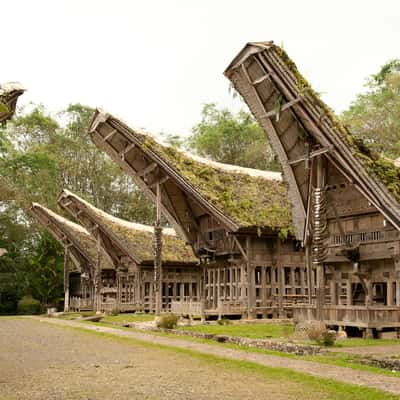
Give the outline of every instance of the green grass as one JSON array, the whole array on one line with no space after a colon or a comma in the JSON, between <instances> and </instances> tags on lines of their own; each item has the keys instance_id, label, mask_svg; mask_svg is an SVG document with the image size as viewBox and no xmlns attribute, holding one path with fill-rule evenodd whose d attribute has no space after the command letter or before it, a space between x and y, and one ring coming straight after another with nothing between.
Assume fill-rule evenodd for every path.
<instances>
[{"instance_id":1,"label":"green grass","mask_svg":"<svg viewBox=\"0 0 400 400\"><path fill-rule=\"evenodd\" d=\"M334 365L342 367L346 367L357 370L370 372L378 374L400 378L400 373L377 367L361 364L356 356L344 353L336 352L328 352L324 354L312 356L299 356L294 354L278 351L254 348L228 343L222 343L205 339L201 339L188 336L177 336L176 334L170 333L151 331L139 330L131 328L119 327L114 326L114 328L130 331L144 333L149 335L166 337L193 342L208 344L212 344L218 346L227 347L235 350L239 350L254 353L277 356L287 358L310 361L326 364ZM100 326L110 327L110 324L101 322L82 321L81 323Z\"/></svg>"},{"instance_id":2,"label":"green grass","mask_svg":"<svg viewBox=\"0 0 400 400\"><path fill-rule=\"evenodd\" d=\"M234 336L256 339L279 338L286 338L294 332L294 327L291 325L269 324L232 324L228 325L202 325L178 328L183 330L203 333L223 335Z\"/></svg>"},{"instance_id":3,"label":"green grass","mask_svg":"<svg viewBox=\"0 0 400 400\"><path fill-rule=\"evenodd\" d=\"M122 314L114 315L107 316L101 320L103 321L101 322L112 323L136 322L143 322L150 321L154 320L154 314L138 313L120 313Z\"/></svg>"},{"instance_id":4,"label":"green grass","mask_svg":"<svg viewBox=\"0 0 400 400\"><path fill-rule=\"evenodd\" d=\"M400 340L398 339L372 339L352 338L347 338L349 339L341 340L337 341L335 345L337 347L355 347L385 345L400 345Z\"/></svg>"},{"instance_id":5,"label":"green grass","mask_svg":"<svg viewBox=\"0 0 400 400\"><path fill-rule=\"evenodd\" d=\"M252 374L264 379L282 384L289 383L296 383L298 386L300 398L309 399L342 400L390 400L399 399L398 396L374 389L340 382L332 379L320 378L315 377L302 373L295 372L289 369L267 367L251 362L225 359L225 358L200 353L191 350L156 344L129 338L119 337L115 335L98 332L87 329L83 327L66 327L64 326L60 328L77 330L102 337L109 340L160 350L166 352L173 352L178 353L192 357L217 367L239 371L245 374ZM307 397L301 394L306 393Z\"/></svg>"}]
</instances>

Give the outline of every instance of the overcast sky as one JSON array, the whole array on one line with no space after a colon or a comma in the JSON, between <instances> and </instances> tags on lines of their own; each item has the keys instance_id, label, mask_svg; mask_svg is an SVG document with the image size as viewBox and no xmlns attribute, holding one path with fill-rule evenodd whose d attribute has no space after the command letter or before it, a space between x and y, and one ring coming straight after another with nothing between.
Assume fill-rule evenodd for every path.
<instances>
[{"instance_id":1,"label":"overcast sky","mask_svg":"<svg viewBox=\"0 0 400 400\"><path fill-rule=\"evenodd\" d=\"M231 97L228 80L221 73L247 41L273 40L282 45L297 64L300 70L329 105L339 112L345 109L363 88L365 77L378 71L379 67L391 58L400 58L400 1L344 0L325 1L233 0L89 0L0 0L0 82L20 81L28 90L19 103L38 102L55 111L73 102L102 107L125 120L133 126L142 127L154 133L162 131L175 134L188 134L195 123L199 122L202 104L212 101L235 110L241 105Z\"/></svg>"}]
</instances>

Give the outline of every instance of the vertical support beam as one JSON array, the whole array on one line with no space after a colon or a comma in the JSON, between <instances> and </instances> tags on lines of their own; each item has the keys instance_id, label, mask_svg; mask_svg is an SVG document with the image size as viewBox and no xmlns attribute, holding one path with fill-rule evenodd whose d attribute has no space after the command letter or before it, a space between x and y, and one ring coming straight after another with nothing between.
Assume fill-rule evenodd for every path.
<instances>
[{"instance_id":1,"label":"vertical support beam","mask_svg":"<svg viewBox=\"0 0 400 400\"><path fill-rule=\"evenodd\" d=\"M97 241L97 256L95 272L94 293L94 305L95 311L100 311L101 307L101 282L102 274L100 262L101 254L101 249L100 234L98 230L97 231L96 239Z\"/></svg>"},{"instance_id":2,"label":"vertical support beam","mask_svg":"<svg viewBox=\"0 0 400 400\"><path fill-rule=\"evenodd\" d=\"M69 251L68 247L65 247L64 264L64 312L68 312L69 310L69 285L70 287L69 280L69 270L68 266L69 258Z\"/></svg>"},{"instance_id":3,"label":"vertical support beam","mask_svg":"<svg viewBox=\"0 0 400 400\"><path fill-rule=\"evenodd\" d=\"M387 282L387 306L393 306L393 283L392 279L388 279Z\"/></svg>"},{"instance_id":4,"label":"vertical support beam","mask_svg":"<svg viewBox=\"0 0 400 400\"><path fill-rule=\"evenodd\" d=\"M305 271L304 267L300 266L299 268L300 284L300 291L301 295L305 296ZM303 302L303 298L301 301Z\"/></svg>"},{"instance_id":5,"label":"vertical support beam","mask_svg":"<svg viewBox=\"0 0 400 400\"><path fill-rule=\"evenodd\" d=\"M348 278L346 281L346 304L347 306L351 306L353 304L352 293L352 284L350 279Z\"/></svg>"},{"instance_id":6,"label":"vertical support beam","mask_svg":"<svg viewBox=\"0 0 400 400\"><path fill-rule=\"evenodd\" d=\"M247 277L248 299L248 319L253 319L255 312L255 273L254 268L251 264L251 237L246 235L246 253L247 257L246 262Z\"/></svg>"},{"instance_id":7,"label":"vertical support beam","mask_svg":"<svg viewBox=\"0 0 400 400\"><path fill-rule=\"evenodd\" d=\"M261 271L261 303L262 307L265 307L266 305L266 268L267 268L266 266L262 266Z\"/></svg>"},{"instance_id":8,"label":"vertical support beam","mask_svg":"<svg viewBox=\"0 0 400 400\"><path fill-rule=\"evenodd\" d=\"M314 263L316 267L317 280L316 297L317 315L317 319L323 320L323 310L325 303L325 284L324 263L319 261L316 263L314 259ZM325 185L325 165L323 155L316 156L316 189L323 189ZM319 218L323 217L320 214Z\"/></svg>"},{"instance_id":9,"label":"vertical support beam","mask_svg":"<svg viewBox=\"0 0 400 400\"><path fill-rule=\"evenodd\" d=\"M200 297L201 318L201 321L204 322L205 320L205 304L206 292L205 277L207 272L206 270L206 266L204 263L202 266L200 281L200 284L198 289Z\"/></svg>"},{"instance_id":10,"label":"vertical support beam","mask_svg":"<svg viewBox=\"0 0 400 400\"><path fill-rule=\"evenodd\" d=\"M400 279L396 279L396 306L399 307L400 307Z\"/></svg>"},{"instance_id":11,"label":"vertical support beam","mask_svg":"<svg viewBox=\"0 0 400 400\"><path fill-rule=\"evenodd\" d=\"M337 295L337 286L336 275L332 273L332 277L330 281L330 291L331 305L336 305L338 304Z\"/></svg>"},{"instance_id":12,"label":"vertical support beam","mask_svg":"<svg viewBox=\"0 0 400 400\"><path fill-rule=\"evenodd\" d=\"M156 188L156 220L154 228L154 236L153 240L154 252L154 286L155 308L155 315L160 316L162 308L162 284L163 280L162 273L162 238L161 215L161 188L159 183L157 183Z\"/></svg>"},{"instance_id":13,"label":"vertical support beam","mask_svg":"<svg viewBox=\"0 0 400 400\"><path fill-rule=\"evenodd\" d=\"M277 237L276 242L276 263L278 282L277 281L278 287L278 310L279 318L284 318L283 295L284 297L284 275L285 271L284 270L284 266L282 265L281 248L281 242L279 238L280 237Z\"/></svg>"},{"instance_id":14,"label":"vertical support beam","mask_svg":"<svg viewBox=\"0 0 400 400\"><path fill-rule=\"evenodd\" d=\"M310 244L307 244L305 248L305 256L306 268L307 282L308 292L307 290L308 296L308 303L312 305L313 287L312 271L311 254L311 248Z\"/></svg>"}]
</instances>

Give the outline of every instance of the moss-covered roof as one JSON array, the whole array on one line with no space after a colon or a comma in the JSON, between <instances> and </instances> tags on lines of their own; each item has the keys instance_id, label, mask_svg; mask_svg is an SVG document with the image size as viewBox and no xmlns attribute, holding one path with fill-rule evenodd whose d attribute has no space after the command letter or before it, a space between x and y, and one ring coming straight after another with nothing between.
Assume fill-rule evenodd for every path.
<instances>
[{"instance_id":1,"label":"moss-covered roof","mask_svg":"<svg viewBox=\"0 0 400 400\"><path fill-rule=\"evenodd\" d=\"M276 230L285 236L293 232L289 200L288 200L286 184L282 182L281 175L277 173L234 166L213 162L190 155L170 146L162 145L148 134L134 132L140 138L144 149L153 151L181 176L187 184L193 187L205 199L242 228L252 227Z\"/></svg>"},{"instance_id":2,"label":"moss-covered roof","mask_svg":"<svg viewBox=\"0 0 400 400\"><path fill-rule=\"evenodd\" d=\"M53 230L51 225L55 225L67 238L87 260L92 266L96 266L98 258L97 243L96 241L88 231L80 225L70 221L47 208L37 203L33 203L31 209L32 214L36 216L38 214L46 217L48 225L44 225L55 238L57 240L64 245L60 239ZM99 260L101 269L108 269L113 268L113 264L107 253L101 248L100 251L100 256ZM39 218L37 218L39 222L43 224L43 221Z\"/></svg>"},{"instance_id":3,"label":"moss-covered roof","mask_svg":"<svg viewBox=\"0 0 400 400\"><path fill-rule=\"evenodd\" d=\"M397 201L400 201L400 169L394 163L394 161L384 157L372 148L360 137L354 137L347 127L343 125L338 117L334 113L332 109L323 102L318 94L314 91L309 83L299 71L296 65L287 54L283 48L271 43L271 48L278 54L281 59L296 78L296 83L300 93L309 97L321 109L321 113L324 118L328 118L336 131L341 137L350 147L354 155L363 165L370 174L379 179L389 190L393 194Z\"/></svg>"},{"instance_id":4,"label":"moss-covered roof","mask_svg":"<svg viewBox=\"0 0 400 400\"><path fill-rule=\"evenodd\" d=\"M154 258L153 249L153 227L137 223L129 222L113 216L95 207L70 191L64 190L60 197L77 202L84 206L86 211L93 216L97 224L101 224L103 228L110 231L124 246L126 250L141 262L153 262ZM197 263L198 261L193 252L191 247L178 237L173 229L169 228L163 228L163 237L162 258L163 262L178 263Z\"/></svg>"}]
</instances>

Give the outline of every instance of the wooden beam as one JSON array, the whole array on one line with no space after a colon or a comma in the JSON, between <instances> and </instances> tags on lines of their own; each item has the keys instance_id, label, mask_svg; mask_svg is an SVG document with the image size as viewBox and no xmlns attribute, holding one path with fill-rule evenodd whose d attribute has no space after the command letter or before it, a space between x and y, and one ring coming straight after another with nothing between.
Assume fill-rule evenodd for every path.
<instances>
[{"instance_id":1,"label":"wooden beam","mask_svg":"<svg viewBox=\"0 0 400 400\"><path fill-rule=\"evenodd\" d=\"M119 154L121 158L122 159L124 160L125 159L125 155L130 151L135 148L135 144L134 143L130 143L126 148L122 150Z\"/></svg>"},{"instance_id":2,"label":"wooden beam","mask_svg":"<svg viewBox=\"0 0 400 400\"><path fill-rule=\"evenodd\" d=\"M103 142L107 142L109 138L111 138L115 133L116 135L117 131L118 130L114 129L112 131L108 133L105 137L102 137Z\"/></svg>"},{"instance_id":3,"label":"wooden beam","mask_svg":"<svg viewBox=\"0 0 400 400\"><path fill-rule=\"evenodd\" d=\"M148 165L148 166L141 170L136 173L138 177L141 177L146 175L153 171L158 165L154 162L153 162Z\"/></svg>"},{"instance_id":4,"label":"wooden beam","mask_svg":"<svg viewBox=\"0 0 400 400\"><path fill-rule=\"evenodd\" d=\"M282 112L296 104L302 100L302 97L298 97L298 98L293 99L281 106L279 110L272 110L266 113L263 117L266 118L270 118L274 116L278 115Z\"/></svg>"},{"instance_id":5,"label":"wooden beam","mask_svg":"<svg viewBox=\"0 0 400 400\"><path fill-rule=\"evenodd\" d=\"M169 176L166 175L164 176L163 177L148 185L149 188L153 188L157 186L157 185L161 185L167 181L168 179L169 181Z\"/></svg>"},{"instance_id":6,"label":"wooden beam","mask_svg":"<svg viewBox=\"0 0 400 400\"><path fill-rule=\"evenodd\" d=\"M328 152L332 150L333 148L333 146L327 146L329 147L324 147L320 149L314 151L309 154L306 154L296 159L292 160L288 160L288 163L291 165L299 163L299 162L307 160L317 156Z\"/></svg>"}]
</instances>

